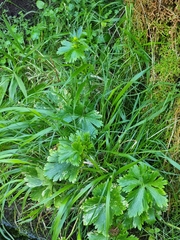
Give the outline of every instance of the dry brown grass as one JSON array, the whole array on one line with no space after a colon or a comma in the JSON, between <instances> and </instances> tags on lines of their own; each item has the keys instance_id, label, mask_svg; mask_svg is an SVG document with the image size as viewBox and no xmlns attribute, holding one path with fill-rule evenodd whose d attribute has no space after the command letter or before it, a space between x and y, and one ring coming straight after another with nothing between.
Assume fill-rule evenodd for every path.
<instances>
[{"instance_id":1,"label":"dry brown grass","mask_svg":"<svg viewBox=\"0 0 180 240\"><path fill-rule=\"evenodd\" d=\"M152 64L154 67L152 68L150 81L155 82L159 81L171 83L173 88L173 84L177 84L179 82L180 64L179 43L180 39L179 35L180 31L180 0L151 0L153 1L145 0L125 0L126 4L133 4L134 13L133 14L133 23L134 27L137 31L141 31L145 32L147 39L147 43L152 43L150 51L151 51ZM167 143L167 147L170 149L171 155L176 161L180 162L180 100L178 96L172 107L169 111L170 118L169 122L171 127L168 131L166 138ZM168 85L163 87L163 89L160 88L156 89L154 93L152 93L157 100L157 103L159 100L163 101L163 96L165 99L167 93L173 89ZM163 47L167 44L168 47ZM158 42L161 44L156 44Z\"/></svg>"}]
</instances>

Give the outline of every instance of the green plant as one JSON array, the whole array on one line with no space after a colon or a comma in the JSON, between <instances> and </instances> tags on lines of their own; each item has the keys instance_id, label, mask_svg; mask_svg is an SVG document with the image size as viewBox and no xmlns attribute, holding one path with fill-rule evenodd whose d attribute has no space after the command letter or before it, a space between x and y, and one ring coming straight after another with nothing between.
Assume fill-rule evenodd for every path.
<instances>
[{"instance_id":1,"label":"green plant","mask_svg":"<svg viewBox=\"0 0 180 240\"><path fill-rule=\"evenodd\" d=\"M120 186L110 183L102 184L96 187L93 191L93 197L85 201L82 208L84 213L83 214L83 221L85 225L93 224L97 230L97 233L91 233L89 239L97 239L101 236L105 238L109 239L109 233L110 227L114 226L113 221L116 222L119 232L117 232L118 240L123 236L122 231L130 229L133 227L137 227L141 229L144 222L151 224L155 222L157 217L159 218L161 214L161 210L165 209L167 206L167 198L163 189L165 184L167 184L159 174L157 171L153 171L148 167L144 163L139 165L135 165L129 170L127 175L125 175L118 180ZM123 197L122 192L127 192L129 195ZM117 220L118 218L119 224L117 224ZM124 211L127 212L124 216Z\"/></svg>"},{"instance_id":2,"label":"green plant","mask_svg":"<svg viewBox=\"0 0 180 240\"><path fill-rule=\"evenodd\" d=\"M165 96L164 101L157 102L152 93L156 88L161 87L163 83L150 84L149 80L151 59L145 50L139 39L139 35L133 32L132 7L124 6L121 1L80 1L58 1L54 0L49 2L37 1L37 6L40 12L36 22L26 27L27 22L21 23L16 19L3 19L7 29L2 26L1 70L2 74L0 89L0 155L1 168L0 173L0 195L1 219L6 218L5 206L17 206L18 211L13 215L18 226L35 222L36 227L42 222L44 226L44 234L46 239L87 239L136 240L144 236L151 237L157 236L161 238L161 233L151 231L154 227L163 228L159 226L168 218L162 213L167 207L167 174L172 176L172 172L165 167L169 165L173 168L180 169L180 165L171 158L164 140L165 129L170 128L168 110L178 95L174 88ZM174 202L178 201L174 191ZM50 233L46 235L47 228Z\"/></svg>"},{"instance_id":3,"label":"green plant","mask_svg":"<svg viewBox=\"0 0 180 240\"><path fill-rule=\"evenodd\" d=\"M84 59L85 57L85 51L88 51L89 49L89 47L87 43L86 44L86 39L83 37L87 34L84 32L82 32L82 27L80 27L77 31L77 32L74 31L71 35L71 39L73 40L69 41L65 40L61 41L61 43L63 46L58 49L57 54L60 55L64 55L66 61L69 62L74 62L79 59Z\"/></svg>"},{"instance_id":4,"label":"green plant","mask_svg":"<svg viewBox=\"0 0 180 240\"><path fill-rule=\"evenodd\" d=\"M123 191L127 193L126 197L128 204L128 211L127 216L128 214L127 225L130 220L130 224L134 227L142 228L142 223L146 222L151 224L155 222L156 217L160 217L161 209L167 209L167 197L163 187L168 183L159 175L158 171L153 171L144 164L140 164L140 166L135 166L130 169L128 174L119 179L119 183L122 187Z\"/></svg>"},{"instance_id":5,"label":"green plant","mask_svg":"<svg viewBox=\"0 0 180 240\"><path fill-rule=\"evenodd\" d=\"M85 133L83 134L80 132L76 132L76 134L71 134L68 140L62 138L59 142L58 150L51 152L49 159L48 157L48 162L45 166L44 170L45 172L45 176L52 180L56 182L57 181L67 180L67 179L71 182L75 182L77 178L77 176L82 166L84 160L89 161L89 164L92 164L90 156L88 156L88 152L90 151L93 146L90 139L89 133Z\"/></svg>"}]
</instances>

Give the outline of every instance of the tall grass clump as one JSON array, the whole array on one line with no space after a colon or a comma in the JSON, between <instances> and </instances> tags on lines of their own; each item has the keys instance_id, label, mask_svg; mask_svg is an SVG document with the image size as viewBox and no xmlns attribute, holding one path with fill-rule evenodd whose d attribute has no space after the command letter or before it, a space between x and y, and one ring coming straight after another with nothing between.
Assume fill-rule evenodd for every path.
<instances>
[{"instance_id":1,"label":"tall grass clump","mask_svg":"<svg viewBox=\"0 0 180 240\"><path fill-rule=\"evenodd\" d=\"M30 223L37 227L35 235L42 235L47 239L87 239L91 240L102 239L154 239L159 229L153 230L158 221L167 224L163 212L167 212L168 204L168 195L166 191L167 180L166 174L172 174L167 172L166 163L173 168L180 169L179 164L172 159L168 153L164 139L164 135L168 127L168 110L178 95L175 88L168 94L163 102L158 102L151 93L162 83L150 84L149 80L151 65L151 57L143 47L133 31L131 6L126 6L120 1L113 1L109 3L105 1L60 1L37 1L38 16L35 22L21 21L3 15L1 22L2 30L0 34L2 41L1 54L0 113L0 159L1 163L0 178L1 188L0 199L2 228L1 232L6 239L10 236L4 223L10 220L6 210L12 209L16 225L20 229Z\"/></svg>"}]
</instances>

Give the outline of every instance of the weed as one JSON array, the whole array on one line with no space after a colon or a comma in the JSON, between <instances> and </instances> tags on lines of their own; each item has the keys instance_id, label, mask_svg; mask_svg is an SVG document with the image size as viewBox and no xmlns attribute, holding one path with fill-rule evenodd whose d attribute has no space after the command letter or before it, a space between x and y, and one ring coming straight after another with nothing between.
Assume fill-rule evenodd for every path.
<instances>
[{"instance_id":1,"label":"weed","mask_svg":"<svg viewBox=\"0 0 180 240\"><path fill-rule=\"evenodd\" d=\"M29 26L27 22L22 23L17 20L3 17L4 26L1 31L2 45L0 51L1 58L0 109L0 159L2 167L0 173L0 190L1 219L7 217L4 210L5 204L12 206L17 203L19 211L15 220L18 226L36 221L44 223L44 228L50 229L52 239L87 239L91 240L100 239L140 239L144 235L151 239L155 236L160 236L161 223L170 226L163 214L168 207L167 179L167 165L174 169L180 170L179 164L170 157L164 139L167 128L170 128L168 111L178 95L175 88L171 88L170 93L165 95L164 100L157 103L157 98L151 94L163 84L162 82L151 83L149 79L152 60L133 30L132 5L124 6L122 2L113 1L109 3L102 1L64 1L60 3L55 0L47 2L38 0L36 4L40 12L37 23ZM164 64L159 66L163 72ZM43 219L48 215L47 220ZM48 233L45 238L49 238Z\"/></svg>"}]
</instances>

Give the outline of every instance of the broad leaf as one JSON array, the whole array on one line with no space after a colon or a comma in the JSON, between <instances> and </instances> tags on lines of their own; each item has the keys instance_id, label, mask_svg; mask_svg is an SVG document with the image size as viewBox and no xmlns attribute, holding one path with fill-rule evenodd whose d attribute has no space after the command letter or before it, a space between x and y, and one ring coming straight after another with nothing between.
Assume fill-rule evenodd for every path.
<instances>
[{"instance_id":1,"label":"broad leaf","mask_svg":"<svg viewBox=\"0 0 180 240\"><path fill-rule=\"evenodd\" d=\"M140 181L139 179L135 179L135 178L129 176L128 178L120 178L119 181L120 185L123 187L123 191L126 192L130 192L138 186L140 185Z\"/></svg>"},{"instance_id":2,"label":"broad leaf","mask_svg":"<svg viewBox=\"0 0 180 240\"><path fill-rule=\"evenodd\" d=\"M27 181L27 186L31 188L36 188L34 187L42 186L43 185L42 181L38 178L36 177L26 176L25 179L26 183Z\"/></svg>"},{"instance_id":3,"label":"broad leaf","mask_svg":"<svg viewBox=\"0 0 180 240\"><path fill-rule=\"evenodd\" d=\"M80 142L78 146L78 143L74 144L76 143L70 145L70 143L66 141L60 141L60 144L58 153L58 157L59 163L68 162L75 166L79 166L81 162L81 155L83 151L83 148Z\"/></svg>"},{"instance_id":4,"label":"broad leaf","mask_svg":"<svg viewBox=\"0 0 180 240\"><path fill-rule=\"evenodd\" d=\"M106 237L102 234L95 232L89 232L88 235L88 239L91 240L107 240L107 237Z\"/></svg>"},{"instance_id":5,"label":"broad leaf","mask_svg":"<svg viewBox=\"0 0 180 240\"><path fill-rule=\"evenodd\" d=\"M144 202L144 197L145 189L142 185L142 187L135 190L128 195L128 199L130 203L129 202L128 213L129 217L134 217L138 215L138 216L142 214L143 212L143 211L147 210L147 205L145 209L143 202Z\"/></svg>"},{"instance_id":6,"label":"broad leaf","mask_svg":"<svg viewBox=\"0 0 180 240\"><path fill-rule=\"evenodd\" d=\"M26 167L22 170L24 170L26 177L23 179L25 180L27 185L31 190L31 198L32 200L40 202L48 198L52 195L52 181L47 178L43 175L44 173L43 169L42 169L38 167L34 168L35 167ZM51 201L49 201L46 203L46 207L50 207L51 205Z\"/></svg>"},{"instance_id":7,"label":"broad leaf","mask_svg":"<svg viewBox=\"0 0 180 240\"><path fill-rule=\"evenodd\" d=\"M72 50L73 46L74 45L70 42L66 40L62 40L64 41L61 41L62 47L59 48L57 52L58 55L61 55L67 52Z\"/></svg>"},{"instance_id":8,"label":"broad leaf","mask_svg":"<svg viewBox=\"0 0 180 240\"><path fill-rule=\"evenodd\" d=\"M114 239L121 240L140 240L138 238L133 235L128 236L128 233L122 234L124 233L120 234Z\"/></svg>"},{"instance_id":9,"label":"broad leaf","mask_svg":"<svg viewBox=\"0 0 180 240\"><path fill-rule=\"evenodd\" d=\"M50 155L48 158L48 163L45 164L44 171L45 171L44 175L50 179L54 181L68 180L71 182L75 182L78 174L83 163L83 161L88 155L89 149L90 151L93 146L93 145L90 138L90 134L78 131L74 134L71 134L69 138L70 139L66 139L60 138L57 150L50 150Z\"/></svg>"},{"instance_id":10,"label":"broad leaf","mask_svg":"<svg viewBox=\"0 0 180 240\"><path fill-rule=\"evenodd\" d=\"M45 171L44 175L50 179L54 180L52 181L54 182L64 180L69 180L71 182L75 182L78 174L79 172L79 167L76 167L69 163L57 163L51 162L46 164L45 163L44 171Z\"/></svg>"},{"instance_id":11,"label":"broad leaf","mask_svg":"<svg viewBox=\"0 0 180 240\"><path fill-rule=\"evenodd\" d=\"M37 8L39 9L43 9L45 5L46 4L42 1L38 0L36 3Z\"/></svg>"},{"instance_id":12,"label":"broad leaf","mask_svg":"<svg viewBox=\"0 0 180 240\"><path fill-rule=\"evenodd\" d=\"M118 181L123 191L127 193L127 200L129 205L128 210L128 217L133 219L132 225L135 227L141 228L144 221L149 222L154 222L155 216L160 214L160 210L167 206L167 197L165 196L164 185L168 183L160 176L158 172L151 169L145 164L141 163L138 167L138 165L133 166L125 176L120 178ZM151 211L153 206L154 212Z\"/></svg>"},{"instance_id":13,"label":"broad leaf","mask_svg":"<svg viewBox=\"0 0 180 240\"><path fill-rule=\"evenodd\" d=\"M72 123L72 122L76 124L76 126L84 132L89 132L91 136L93 136L94 137L97 133L97 128L103 127L102 116L99 112L95 110L88 112L83 109L85 108L82 108L82 104L79 103L74 110L73 107L67 107L59 112L59 116L61 117L63 121L68 123Z\"/></svg>"},{"instance_id":14,"label":"broad leaf","mask_svg":"<svg viewBox=\"0 0 180 240\"><path fill-rule=\"evenodd\" d=\"M92 135L96 135L97 133L97 129L95 128L99 128L104 125L103 124L101 120L100 120L102 116L95 110L92 111L78 118L78 124L81 128L83 131L88 132Z\"/></svg>"},{"instance_id":15,"label":"broad leaf","mask_svg":"<svg viewBox=\"0 0 180 240\"><path fill-rule=\"evenodd\" d=\"M51 197L52 195L52 189L46 186L40 186L42 187L37 187L32 189L31 192L31 198L32 200L40 202L45 200ZM46 207L50 207L52 203L52 201L50 200L46 202Z\"/></svg>"},{"instance_id":16,"label":"broad leaf","mask_svg":"<svg viewBox=\"0 0 180 240\"><path fill-rule=\"evenodd\" d=\"M26 167L23 169L25 172L26 177L24 178L28 187L33 188L39 187L42 186L49 186L51 189L52 183L52 182L43 175L44 173L43 169L42 169L38 167L34 168L35 167Z\"/></svg>"},{"instance_id":17,"label":"broad leaf","mask_svg":"<svg viewBox=\"0 0 180 240\"><path fill-rule=\"evenodd\" d=\"M118 186L113 186L110 193L111 200L110 203L110 207L112 214L113 215L118 216L122 215L124 210L126 209L127 203L123 197L121 195L121 188Z\"/></svg>"},{"instance_id":18,"label":"broad leaf","mask_svg":"<svg viewBox=\"0 0 180 240\"><path fill-rule=\"evenodd\" d=\"M107 234L107 229L106 221L108 221L110 227L111 223L112 225L112 220L114 216L121 216L126 207L125 206L123 197L120 194L120 188L116 186L112 186L112 188L110 191L110 202L109 207L110 205L109 211L110 213L107 220L107 215L106 213L107 209L106 203L107 195L107 188L105 184L99 184L93 191L93 193L94 197L87 199L84 203L82 207L83 211L83 219L84 225L88 225L93 224L99 233L102 233L105 237Z\"/></svg>"},{"instance_id":19,"label":"broad leaf","mask_svg":"<svg viewBox=\"0 0 180 240\"><path fill-rule=\"evenodd\" d=\"M155 202L159 208L167 207L167 197L163 195L165 195L165 192L161 189L150 186L147 186L147 189L151 195Z\"/></svg>"},{"instance_id":20,"label":"broad leaf","mask_svg":"<svg viewBox=\"0 0 180 240\"><path fill-rule=\"evenodd\" d=\"M106 232L106 207L105 205L106 201L104 197L103 200L100 201L99 197L93 197L93 198L86 200L82 208L84 213L83 215L83 219L84 225L87 225L94 224L97 231L102 233L105 234Z\"/></svg>"}]
</instances>

